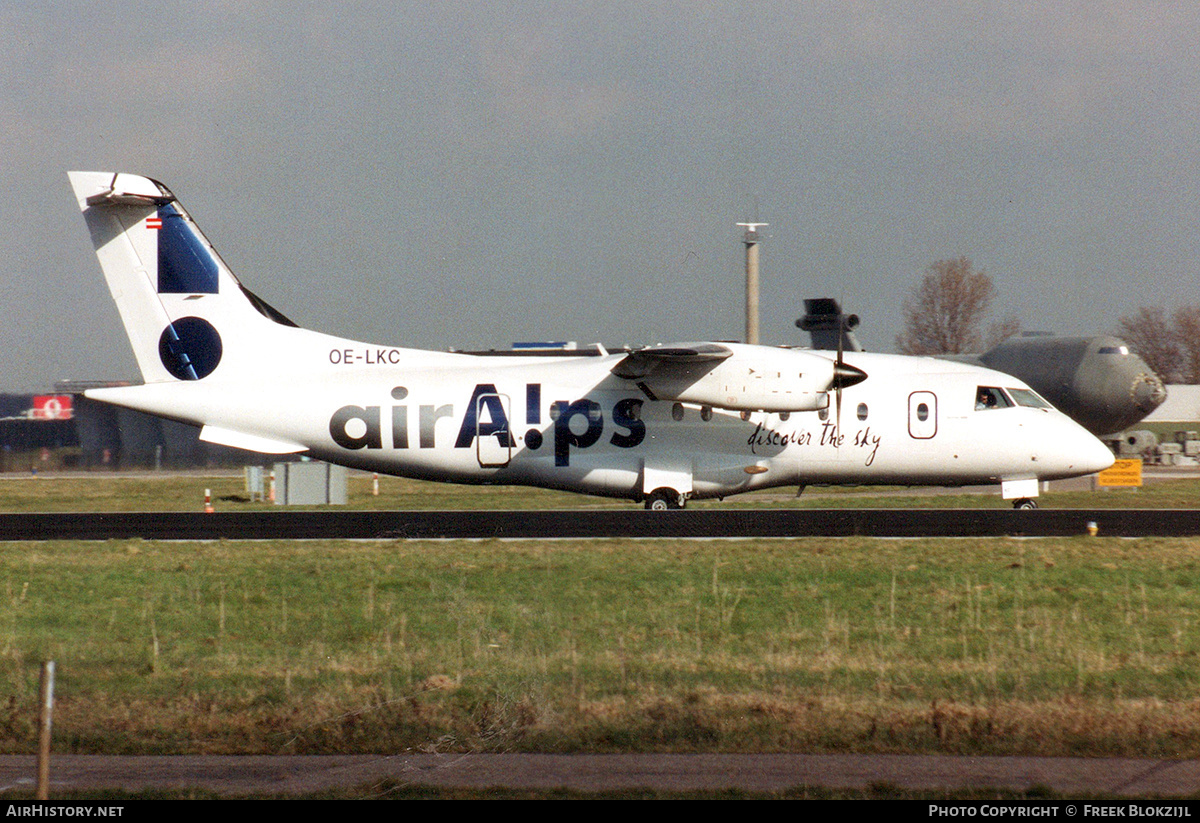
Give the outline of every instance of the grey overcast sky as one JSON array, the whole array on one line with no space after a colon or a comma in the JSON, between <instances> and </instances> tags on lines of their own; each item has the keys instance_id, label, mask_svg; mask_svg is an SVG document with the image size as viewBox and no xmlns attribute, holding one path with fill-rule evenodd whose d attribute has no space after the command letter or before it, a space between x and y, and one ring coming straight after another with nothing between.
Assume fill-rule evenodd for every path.
<instances>
[{"instance_id":1,"label":"grey overcast sky","mask_svg":"<svg viewBox=\"0 0 1200 823\"><path fill-rule=\"evenodd\" d=\"M1200 303L1195 267L1200 230L1200 4L1160 2L859 3L855 2L259 2L157 3L6 0L0 7L0 249L6 274L0 391L41 390L59 379L130 379L138 374L65 177L70 168L148 174L171 187L246 285L304 326L369 342L420 347L507 347L512 341L565 339L614 345L741 337L742 253L737 220L769 221L761 251L763 342L804 343L794 325L805 297L834 296L864 318L859 337L868 349L890 351L901 324L900 303L932 261L965 255L995 280L1002 306L1027 328L1078 334L1109 332L1136 306Z\"/></svg>"}]
</instances>

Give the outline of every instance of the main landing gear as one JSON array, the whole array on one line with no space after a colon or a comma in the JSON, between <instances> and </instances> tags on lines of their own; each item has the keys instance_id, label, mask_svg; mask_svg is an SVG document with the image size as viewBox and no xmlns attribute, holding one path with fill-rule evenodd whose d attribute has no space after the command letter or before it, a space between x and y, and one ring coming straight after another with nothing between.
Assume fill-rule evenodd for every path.
<instances>
[{"instance_id":1,"label":"main landing gear","mask_svg":"<svg viewBox=\"0 0 1200 823\"><path fill-rule=\"evenodd\" d=\"M1020 498L1013 501L1013 508L1019 510L1030 510L1038 508L1037 502L1033 499L1029 498Z\"/></svg>"},{"instance_id":2,"label":"main landing gear","mask_svg":"<svg viewBox=\"0 0 1200 823\"><path fill-rule=\"evenodd\" d=\"M645 500L645 509L653 511L663 511L684 509L686 498L673 489L665 488L659 488L650 493Z\"/></svg>"}]
</instances>

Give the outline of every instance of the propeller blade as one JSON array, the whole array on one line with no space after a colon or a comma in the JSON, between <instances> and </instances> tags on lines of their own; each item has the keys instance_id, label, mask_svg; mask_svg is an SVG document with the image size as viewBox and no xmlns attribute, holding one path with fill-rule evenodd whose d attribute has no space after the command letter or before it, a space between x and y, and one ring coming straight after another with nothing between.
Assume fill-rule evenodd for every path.
<instances>
[{"instance_id":1,"label":"propeller blade","mask_svg":"<svg viewBox=\"0 0 1200 823\"><path fill-rule=\"evenodd\" d=\"M835 421L836 427L835 432L835 436L840 436L840 426L842 403L842 385L835 380L836 414ZM835 444L837 444L838 440L835 440Z\"/></svg>"},{"instance_id":2,"label":"propeller blade","mask_svg":"<svg viewBox=\"0 0 1200 823\"><path fill-rule=\"evenodd\" d=\"M840 447L842 396L842 382L839 376L844 368L844 349L845 327L844 317L839 313L839 321L837 356L835 362L833 379L836 391L836 429L835 433L838 438L836 442Z\"/></svg>"},{"instance_id":3,"label":"propeller blade","mask_svg":"<svg viewBox=\"0 0 1200 823\"><path fill-rule=\"evenodd\" d=\"M836 423L840 435L840 424L842 401L842 390L847 387L859 384L867 379L868 375L860 368L844 363L835 363L832 383L835 390L837 413Z\"/></svg>"},{"instance_id":4,"label":"propeller blade","mask_svg":"<svg viewBox=\"0 0 1200 823\"><path fill-rule=\"evenodd\" d=\"M840 439L840 430L842 403L842 390L847 387L856 385L867 379L867 375L862 369L845 363L844 358L845 339L847 330L857 324L857 316L848 317L839 311L838 320L838 336L836 356L831 383L835 391L836 403L836 420L837 434Z\"/></svg>"}]
</instances>

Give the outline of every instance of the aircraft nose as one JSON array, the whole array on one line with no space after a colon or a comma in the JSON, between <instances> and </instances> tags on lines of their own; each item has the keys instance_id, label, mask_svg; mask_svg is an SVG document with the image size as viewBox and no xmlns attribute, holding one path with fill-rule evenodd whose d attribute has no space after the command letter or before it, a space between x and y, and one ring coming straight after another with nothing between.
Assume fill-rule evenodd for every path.
<instances>
[{"instance_id":1,"label":"aircraft nose","mask_svg":"<svg viewBox=\"0 0 1200 823\"><path fill-rule=\"evenodd\" d=\"M1069 471L1078 476L1091 474L1102 471L1113 465L1115 456L1106 445L1093 435L1081 427L1072 423L1072 430L1062 438L1063 454Z\"/></svg>"},{"instance_id":2,"label":"aircraft nose","mask_svg":"<svg viewBox=\"0 0 1200 823\"><path fill-rule=\"evenodd\" d=\"M1102 442L1088 432L1082 431L1086 438L1085 442L1080 447L1080 461L1084 474L1092 474L1105 470L1112 466L1115 461L1114 453Z\"/></svg>"},{"instance_id":3,"label":"aircraft nose","mask_svg":"<svg viewBox=\"0 0 1200 823\"><path fill-rule=\"evenodd\" d=\"M1156 374L1144 372L1135 377L1132 387L1131 395L1137 409L1147 414L1155 409L1165 401L1167 394L1165 387L1162 381Z\"/></svg>"},{"instance_id":4,"label":"aircraft nose","mask_svg":"<svg viewBox=\"0 0 1200 823\"><path fill-rule=\"evenodd\" d=\"M1043 453L1039 457L1039 462L1047 473L1065 477L1085 476L1108 468L1114 463L1114 456L1110 449L1089 431L1062 415L1050 429L1043 432L1049 439L1044 441Z\"/></svg>"}]
</instances>

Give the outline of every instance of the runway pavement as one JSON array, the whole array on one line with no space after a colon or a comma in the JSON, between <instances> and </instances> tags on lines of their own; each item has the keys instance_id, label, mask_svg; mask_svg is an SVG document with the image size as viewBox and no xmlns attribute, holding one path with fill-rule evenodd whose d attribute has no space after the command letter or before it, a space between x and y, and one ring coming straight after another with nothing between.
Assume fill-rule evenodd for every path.
<instances>
[{"instance_id":1,"label":"runway pavement","mask_svg":"<svg viewBox=\"0 0 1200 823\"><path fill-rule=\"evenodd\" d=\"M590 792L643 788L671 791L738 789L755 792L779 792L800 787L865 789L882 784L913 790L1049 790L1063 796L1108 796L1129 798L1184 797L1200 793L1200 761L1112 758L962 757L930 755L677 754L402 754L393 756L106 756L62 755L51 758L51 797L55 791L101 789L197 788L228 795L244 795L257 792L300 795L333 788L367 787L366 795L397 785L484 788L497 786L546 790L561 788ZM0 756L0 789L32 785L36 773L33 756Z\"/></svg>"},{"instance_id":2,"label":"runway pavement","mask_svg":"<svg viewBox=\"0 0 1200 823\"><path fill-rule=\"evenodd\" d=\"M0 513L0 540L97 540L137 538L168 540L343 539L632 538L794 537L806 536L947 537L996 536L1077 536L1092 533L1125 537L1200 535L1200 510L1074 509L1042 509L1026 511L1003 509L715 509L654 512L639 510L469 511L369 511L325 510L296 511L75 513Z\"/></svg>"}]
</instances>

